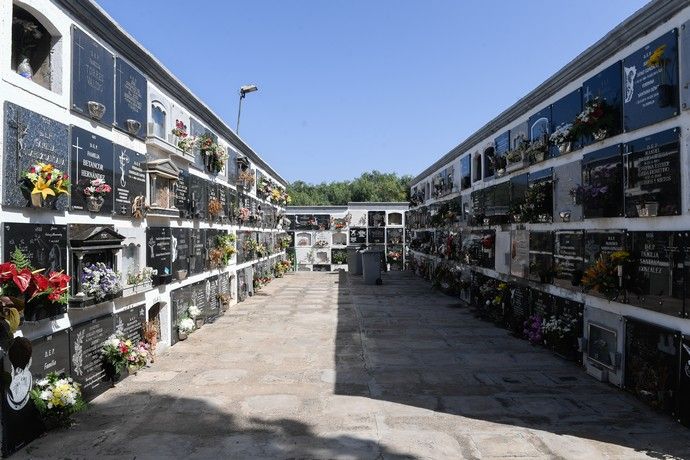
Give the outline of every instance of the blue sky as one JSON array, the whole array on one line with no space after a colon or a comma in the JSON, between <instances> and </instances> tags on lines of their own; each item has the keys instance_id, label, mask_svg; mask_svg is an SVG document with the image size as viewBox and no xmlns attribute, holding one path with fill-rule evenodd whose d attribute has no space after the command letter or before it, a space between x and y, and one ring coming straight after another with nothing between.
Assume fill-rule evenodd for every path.
<instances>
[{"instance_id":1,"label":"blue sky","mask_svg":"<svg viewBox=\"0 0 690 460\"><path fill-rule=\"evenodd\" d=\"M248 95L243 104L240 135L287 180L323 181L349 179L371 169L415 175L520 98L646 3L641 0L466 0L254 0L250 1L98 0L99 4L234 129L236 122L239 86L249 83L259 85L259 92Z\"/></svg>"}]
</instances>

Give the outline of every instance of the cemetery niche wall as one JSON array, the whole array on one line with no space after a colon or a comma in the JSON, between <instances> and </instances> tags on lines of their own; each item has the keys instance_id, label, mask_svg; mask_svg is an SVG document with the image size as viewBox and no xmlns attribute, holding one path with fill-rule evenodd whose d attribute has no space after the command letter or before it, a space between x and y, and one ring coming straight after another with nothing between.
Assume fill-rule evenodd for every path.
<instances>
[{"instance_id":1,"label":"cemetery niche wall","mask_svg":"<svg viewBox=\"0 0 690 460\"><path fill-rule=\"evenodd\" d=\"M689 423L690 391L684 372L685 344L690 333L688 314L690 208L688 204L688 143L685 136L690 119L689 59L678 51L690 46L690 7L677 4L668 10L664 22L644 15L661 4L653 4L647 12L641 11L632 19L646 24L644 33L631 42L625 25L619 26L558 73L421 172L410 184L411 206L406 219L410 231L410 269L471 307L477 316L568 359L581 363L588 373L598 379L625 388L654 407ZM450 169L459 171L456 193L447 197L432 190ZM459 219L452 213L457 199ZM607 46L606 55L597 51Z\"/></svg>"},{"instance_id":2,"label":"cemetery niche wall","mask_svg":"<svg viewBox=\"0 0 690 460\"><path fill-rule=\"evenodd\" d=\"M3 110L0 221L0 255L5 266L32 272L30 281L44 291L34 297L26 292L13 300L22 304L16 364L10 362L4 350L0 351L4 371L16 369L17 381L31 375L34 383L50 371L63 372L83 385L85 398L92 399L111 386L105 374L102 347L115 332L161 351L178 341L181 300L202 310L191 330L212 322L230 306L254 292L254 274L260 274L263 285L288 270L283 217L287 182L201 101L164 69L140 68L138 63L150 61L152 56L128 36L98 35L97 30L121 30L95 3L87 2L79 7L92 23L82 23L59 1L37 14L8 2L12 17L36 23L43 34L31 63L36 70L28 73L12 63L7 79L0 80ZM0 413L2 454L9 455L46 430L27 392L15 401L8 385L2 381L3 403ZM246 260L238 258L237 232L249 231L256 245ZM15 59L22 48L21 34L12 33L3 44L4 55ZM315 229L329 230L329 218L319 217ZM23 403L21 410L11 410L8 401ZM212 141L199 147L193 136Z\"/></svg>"}]
</instances>

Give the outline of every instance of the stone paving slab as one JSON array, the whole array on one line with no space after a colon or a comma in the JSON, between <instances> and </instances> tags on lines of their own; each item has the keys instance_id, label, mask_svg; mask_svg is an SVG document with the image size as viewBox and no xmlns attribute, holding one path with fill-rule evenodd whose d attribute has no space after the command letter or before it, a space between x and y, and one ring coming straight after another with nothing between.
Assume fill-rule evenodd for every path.
<instances>
[{"instance_id":1,"label":"stone paving slab","mask_svg":"<svg viewBox=\"0 0 690 460\"><path fill-rule=\"evenodd\" d=\"M385 273L383 286L363 286L361 278L325 273L297 273L275 281L259 293L156 358L155 363L94 400L88 410L77 416L73 429L53 431L18 453L14 458L259 459L383 459L412 458L435 459L539 459L568 458L587 459L690 458L689 430L654 412L628 394L589 378L582 369L476 318L453 299L431 290L428 284L406 273Z\"/></svg>"}]
</instances>

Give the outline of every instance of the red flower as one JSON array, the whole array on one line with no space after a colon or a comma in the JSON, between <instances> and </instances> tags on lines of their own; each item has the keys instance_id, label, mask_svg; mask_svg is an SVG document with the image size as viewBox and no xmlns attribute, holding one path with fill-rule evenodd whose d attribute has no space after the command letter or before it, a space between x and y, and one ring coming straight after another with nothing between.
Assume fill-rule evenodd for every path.
<instances>
[{"instance_id":1,"label":"red flower","mask_svg":"<svg viewBox=\"0 0 690 460\"><path fill-rule=\"evenodd\" d=\"M23 268L20 272L13 275L12 279L15 284L22 293L25 292L28 287L32 277L32 272L27 268ZM15 271L16 273L16 266Z\"/></svg>"},{"instance_id":2,"label":"red flower","mask_svg":"<svg viewBox=\"0 0 690 460\"><path fill-rule=\"evenodd\" d=\"M17 274L17 270L15 265L9 262L4 263L0 264L0 282L6 282L12 279Z\"/></svg>"},{"instance_id":3,"label":"red flower","mask_svg":"<svg viewBox=\"0 0 690 460\"><path fill-rule=\"evenodd\" d=\"M50 287L48 278L43 275L39 273L35 273L37 274L32 274L29 286L28 287L27 292L30 296L30 299L40 295L45 293Z\"/></svg>"}]
</instances>

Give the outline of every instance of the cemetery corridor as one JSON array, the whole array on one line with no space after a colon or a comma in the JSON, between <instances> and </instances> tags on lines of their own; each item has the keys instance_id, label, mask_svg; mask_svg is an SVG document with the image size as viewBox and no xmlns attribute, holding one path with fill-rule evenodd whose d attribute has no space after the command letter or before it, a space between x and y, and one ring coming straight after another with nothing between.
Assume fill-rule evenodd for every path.
<instances>
[{"instance_id":1,"label":"cemetery corridor","mask_svg":"<svg viewBox=\"0 0 690 460\"><path fill-rule=\"evenodd\" d=\"M488 458L501 457L552 458L636 458L651 454L690 458L686 429L657 414L626 393L595 381L575 365L560 360L549 352L512 337L506 331L474 318L469 309L457 307L456 300L431 290L429 284L405 272L385 273L383 286L364 286L359 278L346 273L293 273L268 285L264 290L156 358L155 363L93 401L89 410L76 416L76 427L47 434L16 454L15 458Z\"/></svg>"}]
</instances>

